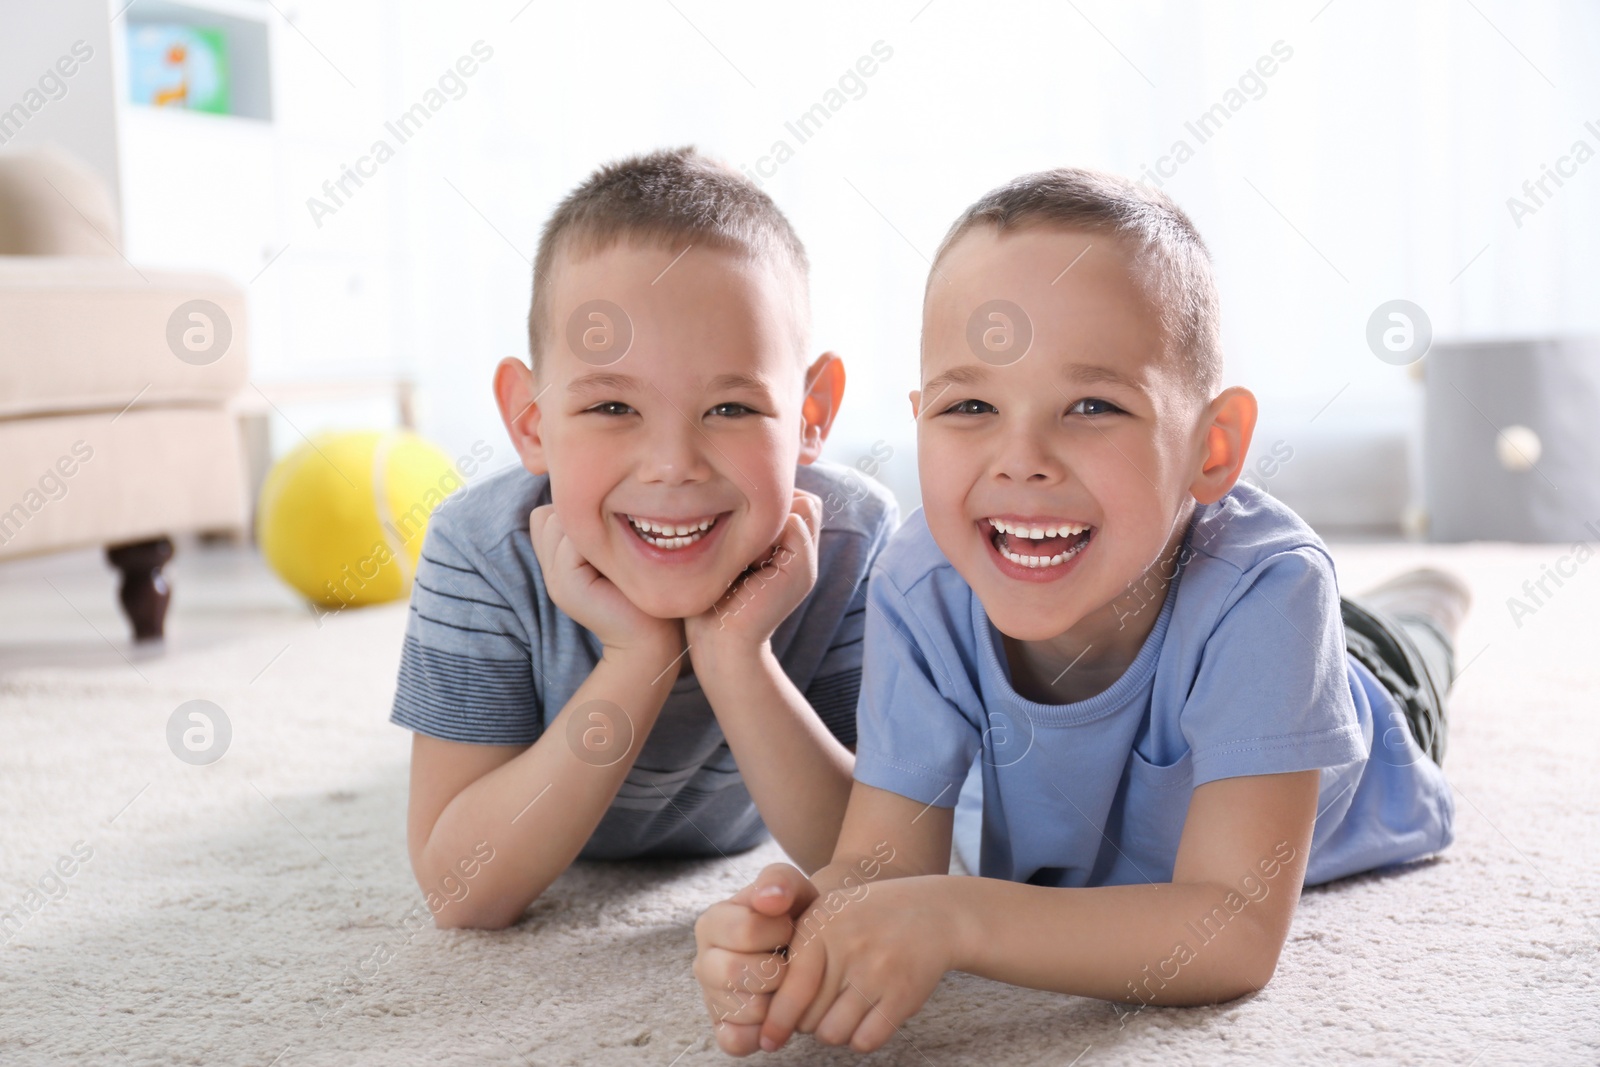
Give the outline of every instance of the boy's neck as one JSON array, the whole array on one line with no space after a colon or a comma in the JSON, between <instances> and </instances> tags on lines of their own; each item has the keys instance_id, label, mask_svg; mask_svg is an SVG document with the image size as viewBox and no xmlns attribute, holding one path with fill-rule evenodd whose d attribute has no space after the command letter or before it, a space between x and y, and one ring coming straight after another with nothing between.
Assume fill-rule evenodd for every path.
<instances>
[{"instance_id":1,"label":"boy's neck","mask_svg":"<svg viewBox=\"0 0 1600 1067\"><path fill-rule=\"evenodd\" d=\"M1085 617L1069 630L1053 638L1037 641L1024 641L1002 637L1013 688L1026 699L1040 704L1063 704L1084 701L1108 689L1120 679L1136 659L1160 615L1167 593L1182 564L1188 521L1179 522L1165 549L1153 564L1113 600Z\"/></svg>"}]
</instances>

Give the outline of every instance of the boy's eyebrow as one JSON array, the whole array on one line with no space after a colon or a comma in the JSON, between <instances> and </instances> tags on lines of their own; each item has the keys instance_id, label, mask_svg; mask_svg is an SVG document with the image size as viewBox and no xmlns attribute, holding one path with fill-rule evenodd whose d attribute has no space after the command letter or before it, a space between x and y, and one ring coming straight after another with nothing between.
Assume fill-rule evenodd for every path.
<instances>
[{"instance_id":1,"label":"boy's eyebrow","mask_svg":"<svg viewBox=\"0 0 1600 1067\"><path fill-rule=\"evenodd\" d=\"M1117 385L1136 392L1144 392L1144 386L1138 381L1111 367L1099 365L1072 363L1069 368L1069 377L1083 384L1090 384L1102 382Z\"/></svg>"},{"instance_id":2,"label":"boy's eyebrow","mask_svg":"<svg viewBox=\"0 0 1600 1067\"><path fill-rule=\"evenodd\" d=\"M591 391L642 391L646 386L637 378L611 372L598 372L579 377L568 384L568 392ZM761 378L753 375L737 373L719 375L709 385L711 392L744 389L765 393L769 392L767 383Z\"/></svg>"},{"instance_id":3,"label":"boy's eyebrow","mask_svg":"<svg viewBox=\"0 0 1600 1067\"><path fill-rule=\"evenodd\" d=\"M1109 366L1073 362L1069 364L1066 372L1068 377L1083 384L1102 382L1119 385L1131 390L1142 392L1144 388L1140 382ZM923 393L937 392L958 385L977 385L987 380L990 375L989 368L968 364L955 367L931 379L922 386Z\"/></svg>"},{"instance_id":4,"label":"boy's eyebrow","mask_svg":"<svg viewBox=\"0 0 1600 1067\"><path fill-rule=\"evenodd\" d=\"M956 385L977 385L988 378L987 370L970 364L955 367L936 376L922 385L923 394L943 392Z\"/></svg>"},{"instance_id":5,"label":"boy's eyebrow","mask_svg":"<svg viewBox=\"0 0 1600 1067\"><path fill-rule=\"evenodd\" d=\"M765 393L769 391L767 383L760 377L748 374L738 373L727 373L719 376L711 381L709 388L713 392L728 390L744 389Z\"/></svg>"},{"instance_id":6,"label":"boy's eyebrow","mask_svg":"<svg viewBox=\"0 0 1600 1067\"><path fill-rule=\"evenodd\" d=\"M642 383L637 379L630 376L607 372L600 372L582 376L568 383L568 392L591 391L637 391L643 388Z\"/></svg>"}]
</instances>

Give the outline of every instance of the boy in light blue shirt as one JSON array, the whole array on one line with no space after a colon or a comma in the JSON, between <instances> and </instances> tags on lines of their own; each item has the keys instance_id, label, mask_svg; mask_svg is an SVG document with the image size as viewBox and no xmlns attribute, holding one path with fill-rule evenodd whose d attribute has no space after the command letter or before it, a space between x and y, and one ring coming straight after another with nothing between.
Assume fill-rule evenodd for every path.
<instances>
[{"instance_id":1,"label":"boy in light blue shirt","mask_svg":"<svg viewBox=\"0 0 1600 1067\"><path fill-rule=\"evenodd\" d=\"M946 970L1139 1005L1215 1003L1261 988L1272 976L1303 885L1424 856L1450 844L1453 803L1440 769L1453 632L1467 606L1465 588L1439 572L1412 572L1357 603L1341 600L1326 547L1292 511L1239 479L1257 415L1251 393L1222 387L1217 298L1207 253L1190 220L1167 197L1111 175L1061 169L1022 178L984 197L956 222L936 258L926 297L921 389L914 393L924 507L890 540L871 581L854 787L833 862L807 879L789 865L770 866L755 883L701 917L696 968L724 1050L778 1049L795 1030L870 1052L919 1009ZM981 785L981 878L948 876L954 808L968 773Z\"/></svg>"},{"instance_id":2,"label":"boy in light blue shirt","mask_svg":"<svg viewBox=\"0 0 1600 1067\"><path fill-rule=\"evenodd\" d=\"M1438 851L1451 841L1452 798L1439 766L1422 753L1392 695L1345 646L1331 560L1317 536L1289 509L1258 488L1242 482L1220 501L1197 509L1161 601L1123 605L1125 615L1153 612L1155 622L1132 664L1111 687L1077 703L1035 703L1011 685L1004 636L990 626L982 603L939 550L922 515L911 517L882 560L872 601L887 632L874 642L865 669L862 731L873 739L857 762L856 779L928 803L949 803L967 774L980 783L981 841L955 838L963 863L984 876L1054 886L1117 885L1171 881L1191 791L1214 780L1320 767L1319 804L1305 882L1311 885ZM957 714L906 715L898 709L947 708ZM960 661L974 664L974 674L931 668Z\"/></svg>"}]
</instances>

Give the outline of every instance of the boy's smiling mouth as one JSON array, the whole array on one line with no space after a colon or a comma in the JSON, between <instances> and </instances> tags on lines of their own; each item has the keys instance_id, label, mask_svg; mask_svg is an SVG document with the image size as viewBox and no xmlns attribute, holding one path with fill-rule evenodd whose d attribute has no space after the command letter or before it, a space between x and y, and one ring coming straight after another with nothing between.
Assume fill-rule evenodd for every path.
<instances>
[{"instance_id":1,"label":"boy's smiling mouth","mask_svg":"<svg viewBox=\"0 0 1600 1067\"><path fill-rule=\"evenodd\" d=\"M721 520L724 514L717 514L706 517L682 519L654 518L632 515L622 515L627 524L639 540L656 549L667 551L680 551L704 539Z\"/></svg>"},{"instance_id":2,"label":"boy's smiling mouth","mask_svg":"<svg viewBox=\"0 0 1600 1067\"><path fill-rule=\"evenodd\" d=\"M1047 571L1061 567L1078 556L1089 543L1095 528L1085 523L1059 519L1002 517L997 516L980 520L979 527L986 533L993 548L1008 563L1028 570Z\"/></svg>"}]
</instances>

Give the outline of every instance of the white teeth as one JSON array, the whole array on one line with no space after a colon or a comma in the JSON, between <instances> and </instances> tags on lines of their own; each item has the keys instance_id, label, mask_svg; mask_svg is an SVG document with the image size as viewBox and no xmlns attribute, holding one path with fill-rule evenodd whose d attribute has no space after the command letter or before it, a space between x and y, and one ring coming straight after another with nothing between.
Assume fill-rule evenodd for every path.
<instances>
[{"instance_id":1,"label":"white teeth","mask_svg":"<svg viewBox=\"0 0 1600 1067\"><path fill-rule=\"evenodd\" d=\"M717 520L712 518L689 524L660 523L627 515L627 520L643 540L654 547L671 550L686 547L702 538Z\"/></svg>"},{"instance_id":2,"label":"white teeth","mask_svg":"<svg viewBox=\"0 0 1600 1067\"><path fill-rule=\"evenodd\" d=\"M1001 554L1011 562L1033 569L1050 567L1062 565L1079 553L1088 542L1087 540L1075 545L1069 549L1050 557L1015 553L1002 546L997 546Z\"/></svg>"},{"instance_id":3,"label":"white teeth","mask_svg":"<svg viewBox=\"0 0 1600 1067\"><path fill-rule=\"evenodd\" d=\"M996 543L997 550L1008 560L1018 565L1033 569L1047 568L1062 565L1079 553L1088 543L1089 537L1059 553L1051 555L1026 554L1012 550L1009 546L1016 538L1038 541L1048 538L1073 536L1089 532L1090 526L1077 523L1059 523L1052 525L1038 526L1015 524L999 519L988 519L989 524L998 532L1006 535L1007 544Z\"/></svg>"},{"instance_id":4,"label":"white teeth","mask_svg":"<svg viewBox=\"0 0 1600 1067\"><path fill-rule=\"evenodd\" d=\"M1073 523L1064 523L1048 526L1026 526L999 519L989 519L989 523L996 531L1011 536L1039 540L1049 537L1076 535L1088 531L1088 525Z\"/></svg>"}]
</instances>

